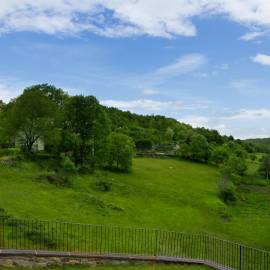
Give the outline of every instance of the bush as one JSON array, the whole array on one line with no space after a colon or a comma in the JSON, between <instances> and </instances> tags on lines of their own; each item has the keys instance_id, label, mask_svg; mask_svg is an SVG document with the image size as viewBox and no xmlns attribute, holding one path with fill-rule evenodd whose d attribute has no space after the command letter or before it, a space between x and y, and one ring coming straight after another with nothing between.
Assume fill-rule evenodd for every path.
<instances>
[{"instance_id":1,"label":"bush","mask_svg":"<svg viewBox=\"0 0 270 270\"><path fill-rule=\"evenodd\" d=\"M50 183L56 185L56 186L69 187L71 186L71 182L68 176L64 175L49 175L46 177L49 182Z\"/></svg>"},{"instance_id":2,"label":"bush","mask_svg":"<svg viewBox=\"0 0 270 270\"><path fill-rule=\"evenodd\" d=\"M248 167L245 159L232 155L228 160L222 167L222 170L227 172L227 174L229 177L238 176L244 176L246 173Z\"/></svg>"},{"instance_id":3,"label":"bush","mask_svg":"<svg viewBox=\"0 0 270 270\"><path fill-rule=\"evenodd\" d=\"M20 154L20 149L16 148L2 148L4 149L0 149L0 157L9 156L18 156L16 155Z\"/></svg>"},{"instance_id":4,"label":"bush","mask_svg":"<svg viewBox=\"0 0 270 270\"><path fill-rule=\"evenodd\" d=\"M197 134L193 134L190 139L190 143L186 143L182 144L177 152L177 154L181 157L192 160L192 161L203 162L207 162L209 158L210 154L210 147L206 139L203 135Z\"/></svg>"},{"instance_id":5,"label":"bush","mask_svg":"<svg viewBox=\"0 0 270 270\"><path fill-rule=\"evenodd\" d=\"M3 217L9 217L5 209L1 208L0 209L0 218Z\"/></svg>"},{"instance_id":6,"label":"bush","mask_svg":"<svg viewBox=\"0 0 270 270\"><path fill-rule=\"evenodd\" d=\"M60 164L63 169L67 172L73 173L76 172L76 167L74 163L69 157L64 154L61 154L60 157L61 159Z\"/></svg>"},{"instance_id":7,"label":"bush","mask_svg":"<svg viewBox=\"0 0 270 270\"><path fill-rule=\"evenodd\" d=\"M96 188L100 191L107 192L111 190L112 184L111 182L108 182L104 180L98 180L95 184Z\"/></svg>"},{"instance_id":8,"label":"bush","mask_svg":"<svg viewBox=\"0 0 270 270\"><path fill-rule=\"evenodd\" d=\"M81 174L93 174L95 170L96 169L92 166L88 165L89 166L85 165L82 165L78 167L78 172Z\"/></svg>"},{"instance_id":9,"label":"bush","mask_svg":"<svg viewBox=\"0 0 270 270\"><path fill-rule=\"evenodd\" d=\"M229 153L227 149L224 145L216 147L215 147L211 154L211 161L215 164L217 165L222 164L227 161L229 157Z\"/></svg>"},{"instance_id":10,"label":"bush","mask_svg":"<svg viewBox=\"0 0 270 270\"><path fill-rule=\"evenodd\" d=\"M222 200L227 204L235 203L237 200L237 196L236 189L234 185L231 181L224 179L222 179L219 183L219 195Z\"/></svg>"}]
</instances>

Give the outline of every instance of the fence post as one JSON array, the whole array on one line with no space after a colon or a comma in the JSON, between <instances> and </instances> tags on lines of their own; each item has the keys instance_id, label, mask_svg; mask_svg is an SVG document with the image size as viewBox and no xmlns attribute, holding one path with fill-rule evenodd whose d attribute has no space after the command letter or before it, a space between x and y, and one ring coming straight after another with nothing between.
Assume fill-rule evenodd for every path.
<instances>
[{"instance_id":1,"label":"fence post","mask_svg":"<svg viewBox=\"0 0 270 270\"><path fill-rule=\"evenodd\" d=\"M239 245L239 270L243 269L242 268L242 245Z\"/></svg>"},{"instance_id":2,"label":"fence post","mask_svg":"<svg viewBox=\"0 0 270 270\"><path fill-rule=\"evenodd\" d=\"M157 256L158 254L158 231L159 230L155 229L155 245L154 252L154 256Z\"/></svg>"},{"instance_id":3,"label":"fence post","mask_svg":"<svg viewBox=\"0 0 270 270\"><path fill-rule=\"evenodd\" d=\"M204 243L204 245L203 256L205 262L207 259L207 236L205 235L203 235Z\"/></svg>"},{"instance_id":4,"label":"fence post","mask_svg":"<svg viewBox=\"0 0 270 270\"><path fill-rule=\"evenodd\" d=\"M4 244L4 218L2 217L0 217L0 248L4 248L5 247Z\"/></svg>"}]
</instances>

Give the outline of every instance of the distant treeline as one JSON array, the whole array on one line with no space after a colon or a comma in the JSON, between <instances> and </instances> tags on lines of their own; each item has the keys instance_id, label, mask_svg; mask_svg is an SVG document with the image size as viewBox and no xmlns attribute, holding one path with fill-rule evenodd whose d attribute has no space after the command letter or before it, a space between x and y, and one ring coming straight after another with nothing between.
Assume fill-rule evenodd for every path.
<instances>
[{"instance_id":1,"label":"distant treeline","mask_svg":"<svg viewBox=\"0 0 270 270\"><path fill-rule=\"evenodd\" d=\"M255 151L265 153L270 153L270 138L261 138L263 139L257 138L259 139L249 139L245 140L245 142L252 145L255 150Z\"/></svg>"},{"instance_id":2,"label":"distant treeline","mask_svg":"<svg viewBox=\"0 0 270 270\"><path fill-rule=\"evenodd\" d=\"M23 94L7 103L0 102L0 148L9 148L19 145L25 153L32 153L34 144L41 139L45 144L45 151L62 157L65 166L89 166L93 167L100 166L125 170L130 170L134 150L140 152L161 152L200 162L210 162L216 164L221 164L225 162L238 163L236 159L242 159L258 149L251 143L236 140L231 136L222 136L217 131L204 128L193 128L189 125L181 123L174 119L158 115L140 115L126 111L125 112L115 108L110 108L100 105L97 99L93 96L71 96L63 90L51 85L43 84L31 86L25 89Z\"/></svg>"}]
</instances>

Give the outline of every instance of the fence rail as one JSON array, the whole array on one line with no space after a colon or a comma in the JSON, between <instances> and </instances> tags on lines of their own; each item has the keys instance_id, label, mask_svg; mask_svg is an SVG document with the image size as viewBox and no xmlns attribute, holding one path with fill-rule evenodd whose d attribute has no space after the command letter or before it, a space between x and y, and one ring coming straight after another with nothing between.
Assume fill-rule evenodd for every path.
<instances>
[{"instance_id":1,"label":"fence rail","mask_svg":"<svg viewBox=\"0 0 270 270\"><path fill-rule=\"evenodd\" d=\"M170 257L194 260L194 259L213 263L218 266L222 266L227 269L252 270L270 270L270 253L265 251L256 249L207 235L199 234L189 234L177 232L154 229L138 228L129 228L113 226L70 223L34 220L25 220L9 218L0 218L0 249L33 250L43 250L52 251L111 255L157 256L162 257Z\"/></svg>"}]
</instances>

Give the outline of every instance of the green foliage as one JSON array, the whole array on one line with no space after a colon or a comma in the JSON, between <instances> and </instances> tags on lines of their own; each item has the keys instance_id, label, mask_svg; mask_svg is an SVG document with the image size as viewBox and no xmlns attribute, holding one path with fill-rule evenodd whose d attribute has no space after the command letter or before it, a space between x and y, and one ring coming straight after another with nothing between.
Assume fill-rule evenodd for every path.
<instances>
[{"instance_id":1,"label":"green foliage","mask_svg":"<svg viewBox=\"0 0 270 270\"><path fill-rule=\"evenodd\" d=\"M95 182L95 187L96 185L97 190L107 192L111 190L112 184L112 183L105 180L99 180Z\"/></svg>"},{"instance_id":2,"label":"green foliage","mask_svg":"<svg viewBox=\"0 0 270 270\"><path fill-rule=\"evenodd\" d=\"M247 166L246 160L240 157L238 157L235 155L231 155L227 161L224 166L225 166L230 174L232 175L236 174L234 175L244 176L246 173L248 167Z\"/></svg>"},{"instance_id":3,"label":"green foliage","mask_svg":"<svg viewBox=\"0 0 270 270\"><path fill-rule=\"evenodd\" d=\"M204 128L195 128L196 132L197 132L205 137L209 143L220 145L226 142L228 139L226 136L222 136L218 133L219 132L215 130L211 130Z\"/></svg>"},{"instance_id":4,"label":"green foliage","mask_svg":"<svg viewBox=\"0 0 270 270\"><path fill-rule=\"evenodd\" d=\"M255 152L268 153L270 153L270 138L264 138L262 139L249 139L245 141L245 142L253 147Z\"/></svg>"},{"instance_id":5,"label":"green foliage","mask_svg":"<svg viewBox=\"0 0 270 270\"><path fill-rule=\"evenodd\" d=\"M257 157L256 154L252 153L249 155L251 161L254 161L252 162L256 161Z\"/></svg>"},{"instance_id":6,"label":"green foliage","mask_svg":"<svg viewBox=\"0 0 270 270\"><path fill-rule=\"evenodd\" d=\"M229 156L235 156L244 160L248 158L247 152L251 153L253 150L250 144L230 137L220 135L217 131L204 128L193 128L187 124L181 123L174 119L158 115L139 115L129 112L124 112L115 108L109 108L102 106L94 96L70 96L61 89L47 84L40 84L26 88L22 95L7 104L0 102L0 146L4 147L17 145L21 145L27 153L32 155L33 144L39 139L45 142L45 150L58 157L62 152L66 154L80 171L94 171L96 167L102 167L108 165L108 160L112 160L111 156L107 156L113 145L107 146L107 138L111 131L129 136L134 142L137 150L142 154L154 154L173 155L177 154L183 158L199 162L211 162L217 165L228 163ZM126 154L126 170L130 165L130 160ZM241 169L237 170L237 174L242 174ZM115 167L118 167L117 161Z\"/></svg>"},{"instance_id":7,"label":"green foliage","mask_svg":"<svg viewBox=\"0 0 270 270\"><path fill-rule=\"evenodd\" d=\"M228 159L230 154L228 149L225 145L221 145L214 148L211 154L211 160L214 164L218 165L220 164L224 164Z\"/></svg>"},{"instance_id":8,"label":"green foliage","mask_svg":"<svg viewBox=\"0 0 270 270\"><path fill-rule=\"evenodd\" d=\"M9 156L18 156L20 153L20 149L16 148L2 148L4 149L0 149L0 157Z\"/></svg>"},{"instance_id":9,"label":"green foliage","mask_svg":"<svg viewBox=\"0 0 270 270\"><path fill-rule=\"evenodd\" d=\"M0 209L0 218L3 217L9 217L5 209L1 208Z\"/></svg>"},{"instance_id":10,"label":"green foliage","mask_svg":"<svg viewBox=\"0 0 270 270\"><path fill-rule=\"evenodd\" d=\"M195 134L191 136L189 144L185 144L181 145L178 153L179 153L181 157L187 158L194 161L203 162L207 162L210 154L210 148L208 143L206 139L203 135L197 134Z\"/></svg>"},{"instance_id":11,"label":"green foliage","mask_svg":"<svg viewBox=\"0 0 270 270\"><path fill-rule=\"evenodd\" d=\"M37 86L33 86L24 90L23 94L8 104L5 110L4 115L4 126L7 133L16 140L20 142L23 149L28 153L32 151L32 147L35 142L40 138L44 138L54 129L55 125L54 119L56 114L56 107L54 103L45 95L42 92L38 85Z\"/></svg>"},{"instance_id":12,"label":"green foliage","mask_svg":"<svg viewBox=\"0 0 270 270\"><path fill-rule=\"evenodd\" d=\"M64 187L71 187L71 182L68 174L67 174L63 172L57 174L47 175L46 177L49 183L55 185L55 186Z\"/></svg>"},{"instance_id":13,"label":"green foliage","mask_svg":"<svg viewBox=\"0 0 270 270\"><path fill-rule=\"evenodd\" d=\"M61 161L60 162L60 166L67 172L73 173L76 172L76 167L73 161L66 155L62 153L60 156Z\"/></svg>"},{"instance_id":14,"label":"green foliage","mask_svg":"<svg viewBox=\"0 0 270 270\"><path fill-rule=\"evenodd\" d=\"M95 97L91 96L83 97L85 96L75 96L70 98L69 104L67 104L63 136L63 150L71 151L76 165L90 164L93 168L102 156L100 153L102 149L101 149L106 137L109 132L109 123L106 114Z\"/></svg>"},{"instance_id":15,"label":"green foliage","mask_svg":"<svg viewBox=\"0 0 270 270\"><path fill-rule=\"evenodd\" d=\"M233 183L225 178L222 178L219 183L219 194L221 199L227 204L235 203L237 200L237 196L236 189Z\"/></svg>"},{"instance_id":16,"label":"green foliage","mask_svg":"<svg viewBox=\"0 0 270 270\"><path fill-rule=\"evenodd\" d=\"M151 150L153 145L153 142L149 139L143 139L135 141L135 143L136 149L144 151L149 150Z\"/></svg>"},{"instance_id":17,"label":"green foliage","mask_svg":"<svg viewBox=\"0 0 270 270\"><path fill-rule=\"evenodd\" d=\"M261 160L259 170L260 175L264 177L265 179L269 180L270 178L270 155L264 155Z\"/></svg>"},{"instance_id":18,"label":"green foliage","mask_svg":"<svg viewBox=\"0 0 270 270\"><path fill-rule=\"evenodd\" d=\"M130 137L124 134L113 132L108 136L107 143L107 162L108 166L112 169L116 168L115 169L123 171L130 171L132 166L132 159L135 145L134 144L134 143Z\"/></svg>"},{"instance_id":19,"label":"green foliage","mask_svg":"<svg viewBox=\"0 0 270 270\"><path fill-rule=\"evenodd\" d=\"M169 127L166 129L166 131L164 135L165 142L168 144L173 143L174 133L173 129Z\"/></svg>"}]
</instances>

